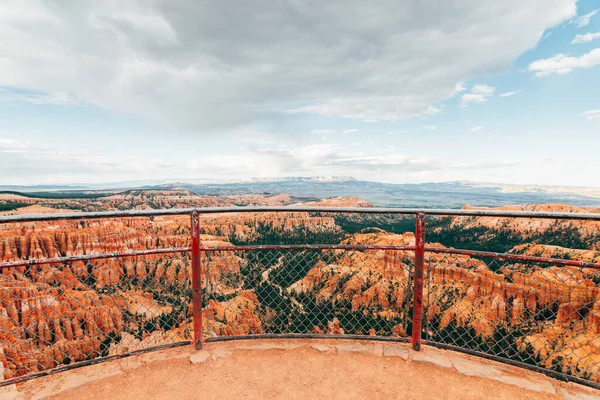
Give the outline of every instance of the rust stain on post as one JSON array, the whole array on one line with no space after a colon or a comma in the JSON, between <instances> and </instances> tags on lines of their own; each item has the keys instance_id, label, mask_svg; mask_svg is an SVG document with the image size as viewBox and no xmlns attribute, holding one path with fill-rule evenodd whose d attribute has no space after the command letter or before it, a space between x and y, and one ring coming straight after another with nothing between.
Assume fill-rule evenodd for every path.
<instances>
[{"instance_id":1,"label":"rust stain on post","mask_svg":"<svg viewBox=\"0 0 600 400\"><path fill-rule=\"evenodd\" d=\"M191 276L192 284L192 295L193 317L194 336L193 341L195 349L199 350L202 349L202 344L203 340L202 333L202 304L200 258L200 237L199 216L198 212L192 212L191 217L192 255L192 272Z\"/></svg>"},{"instance_id":2,"label":"rust stain on post","mask_svg":"<svg viewBox=\"0 0 600 400\"><path fill-rule=\"evenodd\" d=\"M411 342L414 350L420 350L422 329L423 299L423 280L425 241L425 225L426 215L423 213L418 213L416 217L415 244L415 268L414 291L413 313L412 328L412 335Z\"/></svg>"}]
</instances>

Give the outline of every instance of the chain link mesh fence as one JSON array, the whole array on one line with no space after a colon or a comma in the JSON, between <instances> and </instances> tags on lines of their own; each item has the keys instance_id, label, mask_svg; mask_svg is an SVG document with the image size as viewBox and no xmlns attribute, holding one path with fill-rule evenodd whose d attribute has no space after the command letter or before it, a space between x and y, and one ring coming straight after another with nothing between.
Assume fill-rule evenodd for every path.
<instances>
[{"instance_id":1,"label":"chain link mesh fence","mask_svg":"<svg viewBox=\"0 0 600 400\"><path fill-rule=\"evenodd\" d=\"M206 270L204 282L204 334L206 338L268 334L342 334L405 337L409 326L411 303L410 299L412 251L371 250L367 251L339 250L308 250L268 250L207 252L203 260Z\"/></svg>"},{"instance_id":2,"label":"chain link mesh fence","mask_svg":"<svg viewBox=\"0 0 600 400\"><path fill-rule=\"evenodd\" d=\"M507 262L499 259L478 259L460 255L427 253L426 258L425 311L423 338L431 342L446 344L544 368L587 380L600 382L600 303L598 299L600 274L598 270L548 264Z\"/></svg>"},{"instance_id":3,"label":"chain link mesh fence","mask_svg":"<svg viewBox=\"0 0 600 400\"><path fill-rule=\"evenodd\" d=\"M0 303L2 307L0 317L0 365L3 379L10 379L100 357L108 357L190 339L191 317L189 303L191 298L189 254L168 254L154 256L121 258L9 268L3 269L0 274Z\"/></svg>"}]
</instances>

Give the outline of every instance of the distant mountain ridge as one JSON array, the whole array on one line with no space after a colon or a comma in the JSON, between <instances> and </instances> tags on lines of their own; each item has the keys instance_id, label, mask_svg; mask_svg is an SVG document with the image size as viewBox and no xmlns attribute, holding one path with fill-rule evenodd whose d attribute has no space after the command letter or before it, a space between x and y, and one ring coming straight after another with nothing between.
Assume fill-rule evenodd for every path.
<instances>
[{"instance_id":1,"label":"distant mountain ridge","mask_svg":"<svg viewBox=\"0 0 600 400\"><path fill-rule=\"evenodd\" d=\"M312 201L329 197L360 197L376 206L383 207L458 208L466 204L491 207L509 205L555 203L595 207L600 206L600 188L500 184L462 181L421 183L417 184L397 184L363 181L347 176L334 176L330 177L261 177L227 181L185 180L124 182L103 184L15 186L0 186L0 191L22 192L32 196L50 193L63 193L75 197L80 193L85 196L123 192L127 190L164 190L183 189L198 195L269 194L287 194L301 201Z\"/></svg>"},{"instance_id":2,"label":"distant mountain ridge","mask_svg":"<svg viewBox=\"0 0 600 400\"><path fill-rule=\"evenodd\" d=\"M341 196L362 198L376 206L385 207L459 208L466 204L478 206L492 206L551 203L562 203L580 206L600 206L600 191L593 188L563 188L523 186L522 191L518 191L518 185L500 185L459 182L408 184L394 184L354 180L337 180L327 181L305 180L273 180L219 184L181 184L177 186L199 195L220 195L250 193L265 193L276 194L285 193L293 197L310 200ZM168 184L158 186L162 188L175 188Z\"/></svg>"}]
</instances>

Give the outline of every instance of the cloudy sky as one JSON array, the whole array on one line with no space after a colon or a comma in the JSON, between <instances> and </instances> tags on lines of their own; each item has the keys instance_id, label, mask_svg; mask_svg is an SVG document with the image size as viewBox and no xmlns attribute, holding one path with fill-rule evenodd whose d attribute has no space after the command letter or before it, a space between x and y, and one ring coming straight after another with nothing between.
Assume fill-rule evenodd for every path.
<instances>
[{"instance_id":1,"label":"cloudy sky","mask_svg":"<svg viewBox=\"0 0 600 400\"><path fill-rule=\"evenodd\" d=\"M250 1L142 0L130 1L5 0L0 2L0 184L89 183L150 179L236 179L252 177L349 175L362 179L396 183L459 180L512 183L600 186L600 4L594 0L432 0L358 1L268 0Z\"/></svg>"}]
</instances>

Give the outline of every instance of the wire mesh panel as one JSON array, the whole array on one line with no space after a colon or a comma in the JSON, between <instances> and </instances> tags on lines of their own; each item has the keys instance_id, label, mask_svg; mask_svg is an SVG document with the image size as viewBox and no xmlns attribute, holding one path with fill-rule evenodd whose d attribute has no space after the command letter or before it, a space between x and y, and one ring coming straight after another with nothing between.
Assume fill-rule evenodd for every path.
<instances>
[{"instance_id":1,"label":"wire mesh panel","mask_svg":"<svg viewBox=\"0 0 600 400\"><path fill-rule=\"evenodd\" d=\"M100 357L106 357L166 344L184 341L190 338L190 326L189 304L191 293L189 281L189 256L180 254L73 262L66 264L51 264L3 269L0 274L0 342L2 346L0 361L4 368L4 380Z\"/></svg>"},{"instance_id":2,"label":"wire mesh panel","mask_svg":"<svg viewBox=\"0 0 600 400\"><path fill-rule=\"evenodd\" d=\"M506 262L498 259L477 259L462 255L429 253L426 288L426 316L423 337L430 341L459 347L533 365L595 382L600 382L600 302L598 284L600 280L600 270L546 264Z\"/></svg>"},{"instance_id":3,"label":"wire mesh panel","mask_svg":"<svg viewBox=\"0 0 600 400\"><path fill-rule=\"evenodd\" d=\"M393 251L313 250L308 248L303 250L268 250L207 252L203 258L205 298L203 308L205 337L233 336L267 334L340 334L373 335L403 337L407 335L408 321L410 317L410 276L412 251Z\"/></svg>"}]
</instances>

